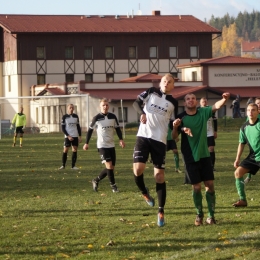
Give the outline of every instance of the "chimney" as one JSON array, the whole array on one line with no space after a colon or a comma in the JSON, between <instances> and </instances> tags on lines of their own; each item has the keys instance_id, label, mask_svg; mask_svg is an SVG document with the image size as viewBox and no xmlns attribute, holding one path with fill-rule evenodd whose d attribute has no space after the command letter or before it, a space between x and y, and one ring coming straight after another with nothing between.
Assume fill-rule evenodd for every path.
<instances>
[{"instance_id":1,"label":"chimney","mask_svg":"<svg viewBox=\"0 0 260 260\"><path fill-rule=\"evenodd\" d=\"M152 11L152 15L156 16L160 16L160 11L156 10L154 11Z\"/></svg>"}]
</instances>

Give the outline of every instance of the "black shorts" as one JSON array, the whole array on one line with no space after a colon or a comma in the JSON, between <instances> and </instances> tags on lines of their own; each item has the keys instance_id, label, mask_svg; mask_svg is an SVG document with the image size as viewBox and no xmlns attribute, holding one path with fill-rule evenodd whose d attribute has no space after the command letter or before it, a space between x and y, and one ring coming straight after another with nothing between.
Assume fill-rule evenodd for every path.
<instances>
[{"instance_id":1,"label":"black shorts","mask_svg":"<svg viewBox=\"0 0 260 260\"><path fill-rule=\"evenodd\" d=\"M165 164L166 146L164 143L148 138L141 137L137 137L136 144L135 144L133 157L134 163L143 162L141 163L146 163L150 153L152 162L153 162L154 168L163 169L165 168Z\"/></svg>"},{"instance_id":2,"label":"black shorts","mask_svg":"<svg viewBox=\"0 0 260 260\"><path fill-rule=\"evenodd\" d=\"M113 148L98 148L98 152L99 152L102 163L106 162L110 162L111 161L113 166L115 166L116 160L116 158L115 147L111 147Z\"/></svg>"},{"instance_id":3,"label":"black shorts","mask_svg":"<svg viewBox=\"0 0 260 260\"><path fill-rule=\"evenodd\" d=\"M244 168L249 170L248 172L253 175L255 175L260 168L260 162L257 162L248 156L248 157L243 160L240 164L239 166L243 167Z\"/></svg>"},{"instance_id":4,"label":"black shorts","mask_svg":"<svg viewBox=\"0 0 260 260\"><path fill-rule=\"evenodd\" d=\"M17 134L18 133L23 134L24 133L23 128L23 126L20 126L15 128L15 133Z\"/></svg>"},{"instance_id":5,"label":"black shorts","mask_svg":"<svg viewBox=\"0 0 260 260\"><path fill-rule=\"evenodd\" d=\"M195 184L200 183L205 181L214 180L214 174L210 157L205 157L207 158L201 158L198 162L188 163L185 162L186 166L187 174L190 180L191 185L192 184Z\"/></svg>"},{"instance_id":6,"label":"black shorts","mask_svg":"<svg viewBox=\"0 0 260 260\"><path fill-rule=\"evenodd\" d=\"M167 140L167 151L173 150L177 150L177 146L175 140Z\"/></svg>"},{"instance_id":7,"label":"black shorts","mask_svg":"<svg viewBox=\"0 0 260 260\"><path fill-rule=\"evenodd\" d=\"M64 139L64 147L69 147L74 146L78 147L79 142L78 137L73 137L73 141L71 141L67 138Z\"/></svg>"},{"instance_id":8,"label":"black shorts","mask_svg":"<svg viewBox=\"0 0 260 260\"><path fill-rule=\"evenodd\" d=\"M207 136L207 141L208 147L213 146L215 146L215 140L214 136L209 136L208 138Z\"/></svg>"}]
</instances>

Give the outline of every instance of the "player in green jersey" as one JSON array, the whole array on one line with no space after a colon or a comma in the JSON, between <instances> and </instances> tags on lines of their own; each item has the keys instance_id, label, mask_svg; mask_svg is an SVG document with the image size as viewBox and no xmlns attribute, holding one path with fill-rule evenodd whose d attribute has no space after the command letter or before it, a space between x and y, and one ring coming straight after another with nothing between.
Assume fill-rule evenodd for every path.
<instances>
[{"instance_id":1,"label":"player in green jersey","mask_svg":"<svg viewBox=\"0 0 260 260\"><path fill-rule=\"evenodd\" d=\"M258 105L250 103L247 107L247 111L248 121L246 121L240 129L239 139L239 143L237 151L237 155L233 165L236 169L234 174L236 182L236 186L239 196L239 200L232 205L235 207L247 207L247 201L244 186L243 176L249 172L254 176L260 167L260 120L258 117L259 113L258 112ZM249 146L249 154L240 164L240 158L243 152L244 148L247 143Z\"/></svg>"},{"instance_id":2,"label":"player in green jersey","mask_svg":"<svg viewBox=\"0 0 260 260\"><path fill-rule=\"evenodd\" d=\"M203 224L203 219L204 215L203 211L202 202L201 182L204 182L206 193L205 193L208 209L208 217L206 221L207 224L216 224L214 215L215 211L215 200L214 175L207 143L207 122L210 117L212 117L212 113L216 111L222 107L230 97L229 93L222 93L222 99L218 101L212 106L197 108L197 104L198 102L195 95L191 93L186 95L184 98L185 111L178 115L176 120L173 123L173 128L172 135L173 139L177 138L179 133L181 133L181 149L184 159L188 176L192 185L193 199L197 213L194 225L199 226Z\"/></svg>"}]
</instances>

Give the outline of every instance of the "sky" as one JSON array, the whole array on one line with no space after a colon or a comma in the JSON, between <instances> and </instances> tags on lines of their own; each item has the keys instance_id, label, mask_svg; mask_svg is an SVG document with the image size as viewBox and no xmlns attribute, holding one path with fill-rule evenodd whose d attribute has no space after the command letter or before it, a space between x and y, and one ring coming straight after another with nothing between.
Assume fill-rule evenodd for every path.
<instances>
[{"instance_id":1,"label":"sky","mask_svg":"<svg viewBox=\"0 0 260 260\"><path fill-rule=\"evenodd\" d=\"M192 15L201 20L206 21L210 19L213 14L216 17L222 17L226 14L236 17L238 13L246 11L250 13L254 10L256 11L260 11L260 0L177 0L107 0L0 0L0 14L40 14L59 15L63 14L68 15L125 15L134 13L136 15L141 12L144 15L151 15L153 10L160 10L162 15Z\"/></svg>"}]
</instances>

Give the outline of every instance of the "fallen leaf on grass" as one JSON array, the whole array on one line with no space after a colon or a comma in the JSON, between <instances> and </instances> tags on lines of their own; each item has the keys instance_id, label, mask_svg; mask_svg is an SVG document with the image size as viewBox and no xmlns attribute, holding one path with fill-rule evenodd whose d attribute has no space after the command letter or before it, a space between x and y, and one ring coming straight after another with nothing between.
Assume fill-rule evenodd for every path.
<instances>
[{"instance_id":1,"label":"fallen leaf on grass","mask_svg":"<svg viewBox=\"0 0 260 260\"><path fill-rule=\"evenodd\" d=\"M90 244L86 247L91 248L93 248L93 246L94 245Z\"/></svg>"},{"instance_id":2,"label":"fallen leaf on grass","mask_svg":"<svg viewBox=\"0 0 260 260\"><path fill-rule=\"evenodd\" d=\"M105 245L108 246L114 246L116 244L111 240Z\"/></svg>"}]
</instances>

